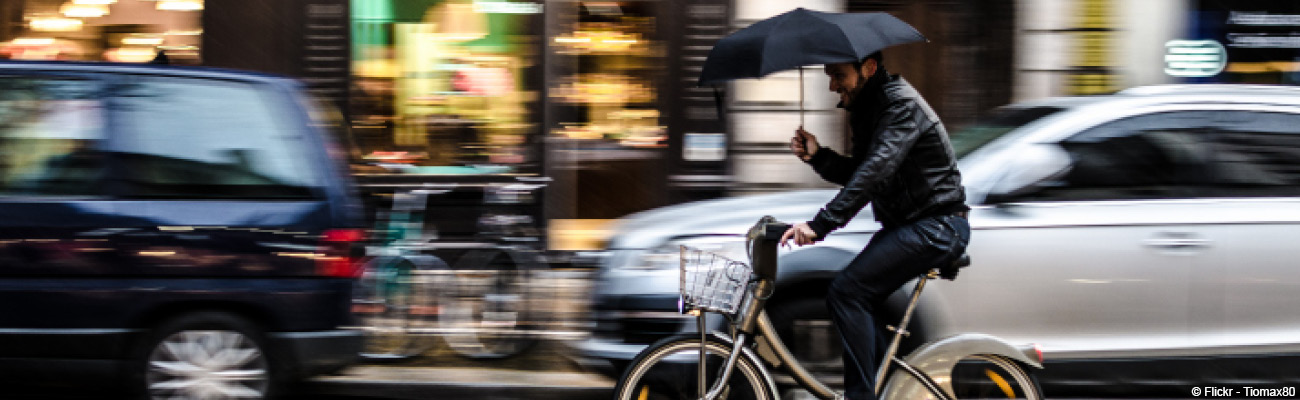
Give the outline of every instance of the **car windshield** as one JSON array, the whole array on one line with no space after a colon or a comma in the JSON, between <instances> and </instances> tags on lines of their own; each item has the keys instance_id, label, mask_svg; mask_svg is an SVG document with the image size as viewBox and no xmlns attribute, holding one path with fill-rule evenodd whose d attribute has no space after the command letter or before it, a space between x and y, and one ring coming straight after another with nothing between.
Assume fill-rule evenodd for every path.
<instances>
[{"instance_id":1,"label":"car windshield","mask_svg":"<svg viewBox=\"0 0 1300 400\"><path fill-rule=\"evenodd\" d=\"M1044 117L1058 112L1064 109L1057 107L1041 107L1004 107L996 109L971 126L961 130L951 136L952 144L957 157L959 159L1010 132Z\"/></svg>"}]
</instances>

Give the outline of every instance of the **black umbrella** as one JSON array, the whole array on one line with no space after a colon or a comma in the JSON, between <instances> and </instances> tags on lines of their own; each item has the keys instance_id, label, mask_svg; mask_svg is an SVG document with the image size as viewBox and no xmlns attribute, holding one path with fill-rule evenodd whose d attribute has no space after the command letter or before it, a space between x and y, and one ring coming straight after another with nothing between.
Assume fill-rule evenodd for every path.
<instances>
[{"instance_id":1,"label":"black umbrella","mask_svg":"<svg viewBox=\"0 0 1300 400\"><path fill-rule=\"evenodd\" d=\"M887 13L828 13L799 8L755 23L719 40L705 61L699 81L700 86L743 78L757 78L779 71L811 65L858 61L875 52L894 45L928 40L911 26ZM802 87L800 88L801 117L802 121Z\"/></svg>"}]
</instances>

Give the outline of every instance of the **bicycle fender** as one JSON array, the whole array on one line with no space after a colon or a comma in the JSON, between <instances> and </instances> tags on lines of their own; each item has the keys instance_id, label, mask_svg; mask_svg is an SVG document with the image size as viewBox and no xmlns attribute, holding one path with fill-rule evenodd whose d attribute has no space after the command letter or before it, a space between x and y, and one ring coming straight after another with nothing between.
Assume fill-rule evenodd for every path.
<instances>
[{"instance_id":1,"label":"bicycle fender","mask_svg":"<svg viewBox=\"0 0 1300 400\"><path fill-rule=\"evenodd\" d=\"M968 333L948 337L925 345L913 352L904 360L910 365L931 378L951 398L955 398L951 378L952 372L958 361L970 355L995 355L1037 368L1042 368L1041 363L1028 355L1034 352L1033 348L1015 346L996 337L984 334ZM935 398L925 386L906 371L897 368L892 374L882 394L881 399L931 399Z\"/></svg>"},{"instance_id":2,"label":"bicycle fender","mask_svg":"<svg viewBox=\"0 0 1300 400\"><path fill-rule=\"evenodd\" d=\"M764 379L764 383L768 388L770 393L776 395L780 394L766 363L755 353L751 347L747 346L741 349L741 357L745 358L759 369ZM734 348L734 343L730 337L719 332L711 332L710 334L716 339ZM700 335L696 334L688 336L698 339Z\"/></svg>"}]
</instances>

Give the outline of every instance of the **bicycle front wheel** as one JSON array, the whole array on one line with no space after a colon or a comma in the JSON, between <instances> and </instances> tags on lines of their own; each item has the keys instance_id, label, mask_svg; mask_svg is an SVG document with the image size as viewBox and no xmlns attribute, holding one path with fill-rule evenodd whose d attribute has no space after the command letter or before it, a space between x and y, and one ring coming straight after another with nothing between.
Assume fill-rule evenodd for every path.
<instances>
[{"instance_id":1,"label":"bicycle front wheel","mask_svg":"<svg viewBox=\"0 0 1300 400\"><path fill-rule=\"evenodd\" d=\"M1041 392L1036 382L1022 365L1002 357L987 355L973 355L961 360L954 369L952 377L954 393L958 399L1015 399L1038 400L1042 399Z\"/></svg>"},{"instance_id":2,"label":"bicycle front wheel","mask_svg":"<svg viewBox=\"0 0 1300 400\"><path fill-rule=\"evenodd\" d=\"M623 374L615 391L617 400L675 400L698 399L698 369L701 344L699 336L677 336L662 340L648 347L637 356ZM767 400L775 398L764 371L750 359L742 356L738 358L732 374L718 399L737 400ZM705 346L706 391L716 382L723 366L732 349L731 344L710 336Z\"/></svg>"}]
</instances>

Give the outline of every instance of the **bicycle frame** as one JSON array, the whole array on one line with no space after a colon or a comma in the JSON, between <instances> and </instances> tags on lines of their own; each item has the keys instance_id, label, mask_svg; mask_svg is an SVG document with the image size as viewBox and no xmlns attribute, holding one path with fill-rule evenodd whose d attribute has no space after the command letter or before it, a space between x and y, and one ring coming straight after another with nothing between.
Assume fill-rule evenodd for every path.
<instances>
[{"instance_id":1,"label":"bicycle frame","mask_svg":"<svg viewBox=\"0 0 1300 400\"><path fill-rule=\"evenodd\" d=\"M893 338L877 372L875 393L882 398L915 399L928 394L936 399L951 400L955 398L950 375L958 360L973 355L986 355L999 357L1041 369L1041 360L1036 361L1028 355L1038 353L1034 348L1018 348L992 336L977 334L961 334L933 342L919 348L905 359L897 358L897 351L903 337L910 335L907 328L926 283L939 275L937 268L918 278L908 305L898 326L889 328L893 331ZM749 231L748 240L756 277L736 318L732 322L732 350L714 387L705 390L704 383L705 370L704 355L701 350L698 393L703 400L714 400L723 390L723 383L729 379L737 359L746 349L747 342L752 335L755 343L762 338L772 352L777 364L801 386L820 399L829 400L840 399L840 395L821 382L802 366L781 340L763 308L774 287L776 272L776 248L779 238L789 226L766 216ZM888 372L896 365L914 379L892 379ZM702 344L705 338L706 323L704 313L693 311L697 315ZM760 364L761 373L770 377L766 365Z\"/></svg>"}]
</instances>

